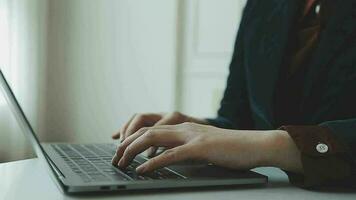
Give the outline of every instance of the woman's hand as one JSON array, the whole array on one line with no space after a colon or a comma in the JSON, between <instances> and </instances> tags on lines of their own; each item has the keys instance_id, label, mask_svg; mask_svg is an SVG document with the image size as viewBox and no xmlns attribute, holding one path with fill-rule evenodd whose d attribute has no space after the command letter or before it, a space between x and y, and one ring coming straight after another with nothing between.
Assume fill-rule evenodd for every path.
<instances>
[{"instance_id":1,"label":"woman's hand","mask_svg":"<svg viewBox=\"0 0 356 200\"><path fill-rule=\"evenodd\" d=\"M163 125L140 129L125 139L119 146L113 160L113 164L123 168L127 167L136 155L151 147L165 147L169 149L155 157L150 159L136 169L138 173L143 173L178 162L186 160L202 160L217 165L235 169L249 169L261 166L275 166L284 169L296 172L301 172L302 170L299 152L293 141L285 131L242 131L222 129L206 125L202 125L194 123L185 123L176 125Z\"/></svg>"},{"instance_id":2,"label":"woman's hand","mask_svg":"<svg viewBox=\"0 0 356 200\"><path fill-rule=\"evenodd\" d=\"M206 120L194 118L183 114L179 112L174 112L169 114L161 113L155 113L137 114L133 115L129 121L125 124L122 127L119 132L115 133L112 137L114 139L120 139L121 144L127 137L128 137L134 133L141 128L145 127L149 127L163 125L171 125L178 124L186 122L192 122L202 124L207 124ZM149 156L153 156L156 152L157 148L154 148L154 147L149 149Z\"/></svg>"}]
</instances>

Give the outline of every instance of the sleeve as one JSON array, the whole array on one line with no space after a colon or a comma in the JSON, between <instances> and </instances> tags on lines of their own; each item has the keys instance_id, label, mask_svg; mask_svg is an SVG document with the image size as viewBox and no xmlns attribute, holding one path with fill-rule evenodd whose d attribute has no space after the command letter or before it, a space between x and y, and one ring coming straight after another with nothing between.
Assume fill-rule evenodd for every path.
<instances>
[{"instance_id":1,"label":"sleeve","mask_svg":"<svg viewBox=\"0 0 356 200\"><path fill-rule=\"evenodd\" d=\"M290 172L286 172L289 177L291 183L301 187L308 188L337 187L356 187L356 165L355 161L356 155L356 119L351 119L347 120L342 120L326 122L316 126L282 126L280 129L287 131L294 141L301 153L301 159L304 172L303 175Z\"/></svg>"},{"instance_id":2,"label":"sleeve","mask_svg":"<svg viewBox=\"0 0 356 200\"><path fill-rule=\"evenodd\" d=\"M206 119L211 125L222 128L235 129L252 129L252 122L250 108L247 95L246 84L246 79L245 74L243 46L244 30L245 25L251 8L254 1L249 0L246 5L244 10L236 40L233 54L232 61L229 68L229 74L224 95L220 103L220 108L217 117L213 119Z\"/></svg>"}]
</instances>

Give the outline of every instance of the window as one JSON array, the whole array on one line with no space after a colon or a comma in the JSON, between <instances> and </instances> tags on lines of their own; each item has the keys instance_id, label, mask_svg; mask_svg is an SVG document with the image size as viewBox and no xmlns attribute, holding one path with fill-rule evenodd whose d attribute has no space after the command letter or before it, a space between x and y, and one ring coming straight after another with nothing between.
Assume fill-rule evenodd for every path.
<instances>
[{"instance_id":1,"label":"window","mask_svg":"<svg viewBox=\"0 0 356 200\"><path fill-rule=\"evenodd\" d=\"M8 8L8 1L4 0L0 0L0 66L1 70L6 71L7 68L8 70L9 62L10 43L9 40L10 40L9 35L9 30L8 13L9 15ZM6 104L5 100L3 96L4 95L0 95L0 106Z\"/></svg>"}]
</instances>

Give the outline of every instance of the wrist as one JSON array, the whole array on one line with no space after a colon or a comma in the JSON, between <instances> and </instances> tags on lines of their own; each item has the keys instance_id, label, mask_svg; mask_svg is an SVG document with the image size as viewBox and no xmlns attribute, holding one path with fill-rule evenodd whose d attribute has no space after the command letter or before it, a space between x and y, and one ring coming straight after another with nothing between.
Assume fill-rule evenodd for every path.
<instances>
[{"instance_id":1,"label":"wrist","mask_svg":"<svg viewBox=\"0 0 356 200\"><path fill-rule=\"evenodd\" d=\"M202 118L198 118L190 117L188 115L187 120L187 121L199 124L206 125L210 125L208 121L207 120Z\"/></svg>"},{"instance_id":2,"label":"wrist","mask_svg":"<svg viewBox=\"0 0 356 200\"><path fill-rule=\"evenodd\" d=\"M299 150L293 140L286 131L282 130L274 130L269 132L269 139L266 140L266 156L264 160L265 166L277 167L284 170L295 172L299 173L303 171L301 161L301 155Z\"/></svg>"}]
</instances>

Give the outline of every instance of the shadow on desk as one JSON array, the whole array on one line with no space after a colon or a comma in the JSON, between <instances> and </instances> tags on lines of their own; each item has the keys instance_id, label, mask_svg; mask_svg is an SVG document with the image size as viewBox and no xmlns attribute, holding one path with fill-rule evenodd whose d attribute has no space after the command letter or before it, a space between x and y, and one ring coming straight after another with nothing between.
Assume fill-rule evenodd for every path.
<instances>
[{"instance_id":1,"label":"shadow on desk","mask_svg":"<svg viewBox=\"0 0 356 200\"><path fill-rule=\"evenodd\" d=\"M280 182L276 182L265 184L267 185L261 185L231 186L225 187L227 186L215 187L209 187L199 188L201 187L193 188L168 189L140 190L126 191L100 192L80 194L69 195L74 196L79 199L94 199L106 197L118 197L118 194L121 198L125 196L128 197L132 196L141 197L147 195L158 194L162 195L167 194L172 195L186 193L198 193L207 191L211 192L232 191L239 191L244 190L244 191L268 188L286 188L290 187L290 184L282 181ZM328 193L349 194L356 194L356 189L334 188L325 188L317 190L301 189L306 191L313 192L328 194Z\"/></svg>"},{"instance_id":2,"label":"shadow on desk","mask_svg":"<svg viewBox=\"0 0 356 200\"><path fill-rule=\"evenodd\" d=\"M138 196L142 196L150 194L170 194L170 195L186 193L196 193L208 191L211 192L231 191L248 190L252 190L267 188L275 188L290 187L290 184L280 181L282 182L274 182L273 185L269 183L262 185L246 185L224 186L213 186L209 187L203 186L205 187L185 188L163 189L153 189L143 190L121 191L111 191L95 192L79 194L70 194L70 196L74 196L77 198L98 198L114 196L118 197L118 193L121 196L129 196L133 195Z\"/></svg>"},{"instance_id":3,"label":"shadow on desk","mask_svg":"<svg viewBox=\"0 0 356 200\"><path fill-rule=\"evenodd\" d=\"M343 188L327 187L323 187L325 188L317 189L309 189L307 190L314 191L315 191L323 193L331 193L348 194L356 194L356 190L355 186L354 188Z\"/></svg>"},{"instance_id":4,"label":"shadow on desk","mask_svg":"<svg viewBox=\"0 0 356 200\"><path fill-rule=\"evenodd\" d=\"M155 200L159 199L172 200L182 199L209 200L223 199L227 200L242 199L260 200L273 199L281 199L296 200L305 199L328 200L356 200L356 190L328 188L321 190L307 190L296 187L290 184L287 177L284 172L276 168L261 168L253 170L269 177L269 184L258 186L254 185L246 186L213 187L176 189L169 189L138 191L124 191L80 194L72 195L65 195L58 190L53 182L41 164L38 159L22 160L5 164L0 164L0 199L36 199L40 200L55 199L67 200L88 199L103 199L111 200L115 199L136 200Z\"/></svg>"}]
</instances>

